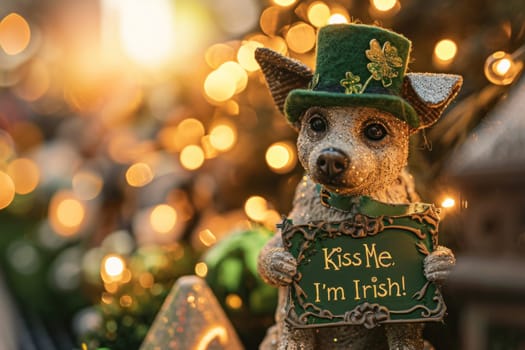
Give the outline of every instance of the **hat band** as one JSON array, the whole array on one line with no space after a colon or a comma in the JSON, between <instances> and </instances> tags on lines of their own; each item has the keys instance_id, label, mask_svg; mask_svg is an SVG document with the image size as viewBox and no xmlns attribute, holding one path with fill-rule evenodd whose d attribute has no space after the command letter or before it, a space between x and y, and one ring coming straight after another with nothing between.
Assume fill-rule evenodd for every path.
<instances>
[{"instance_id":1,"label":"hat band","mask_svg":"<svg viewBox=\"0 0 525 350\"><path fill-rule=\"evenodd\" d=\"M311 91L320 92L324 92L344 94L348 94L343 89L341 84L332 84L321 87L323 88L321 90L318 85L313 88L310 88ZM374 85L376 86L371 86L367 88L366 93L377 94L389 95L396 96L401 96L392 90L384 87L380 85Z\"/></svg>"}]
</instances>

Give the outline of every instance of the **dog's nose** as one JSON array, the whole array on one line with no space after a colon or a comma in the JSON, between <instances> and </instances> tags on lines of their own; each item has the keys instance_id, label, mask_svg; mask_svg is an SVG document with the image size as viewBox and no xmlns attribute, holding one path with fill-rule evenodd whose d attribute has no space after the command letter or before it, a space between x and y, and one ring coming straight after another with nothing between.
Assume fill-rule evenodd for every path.
<instances>
[{"instance_id":1,"label":"dog's nose","mask_svg":"<svg viewBox=\"0 0 525 350\"><path fill-rule=\"evenodd\" d=\"M348 167L349 159L341 150L334 148L329 148L322 151L317 161L317 166L321 174L326 177L331 178L335 177L345 171Z\"/></svg>"}]
</instances>

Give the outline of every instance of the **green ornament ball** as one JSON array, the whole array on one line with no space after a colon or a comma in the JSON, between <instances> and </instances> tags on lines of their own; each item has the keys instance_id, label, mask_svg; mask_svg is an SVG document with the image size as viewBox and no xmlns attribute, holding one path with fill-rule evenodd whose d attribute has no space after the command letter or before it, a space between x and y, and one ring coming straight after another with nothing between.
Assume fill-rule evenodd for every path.
<instances>
[{"instance_id":1,"label":"green ornament ball","mask_svg":"<svg viewBox=\"0 0 525 350\"><path fill-rule=\"evenodd\" d=\"M257 272L257 261L259 252L269 239L273 236L273 232L262 226L257 226L250 229L233 233L222 239L209 249L203 257L203 261L208 267L206 281L214 293L232 322L242 340L247 348L255 348L264 336L266 329L274 323L274 314L277 303L277 289L264 283Z\"/></svg>"}]
</instances>

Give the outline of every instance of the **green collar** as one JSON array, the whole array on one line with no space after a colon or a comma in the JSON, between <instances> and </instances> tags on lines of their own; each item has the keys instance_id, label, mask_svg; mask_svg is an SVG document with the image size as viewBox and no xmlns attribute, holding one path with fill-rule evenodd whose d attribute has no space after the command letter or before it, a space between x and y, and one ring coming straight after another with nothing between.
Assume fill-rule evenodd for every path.
<instances>
[{"instance_id":1,"label":"green collar","mask_svg":"<svg viewBox=\"0 0 525 350\"><path fill-rule=\"evenodd\" d=\"M375 200L367 196L351 196L334 193L327 190L322 186L317 183L316 189L320 196L321 202L324 206L344 211L351 211L356 210L356 212L372 217L385 216L397 216L423 212L433 205L425 203L393 204L386 203Z\"/></svg>"}]
</instances>

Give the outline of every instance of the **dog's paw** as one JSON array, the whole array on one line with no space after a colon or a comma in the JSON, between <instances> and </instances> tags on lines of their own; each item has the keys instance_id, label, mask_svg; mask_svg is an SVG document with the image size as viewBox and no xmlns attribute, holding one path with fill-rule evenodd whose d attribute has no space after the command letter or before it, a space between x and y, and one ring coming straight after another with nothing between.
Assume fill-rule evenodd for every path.
<instances>
[{"instance_id":1,"label":"dog's paw","mask_svg":"<svg viewBox=\"0 0 525 350\"><path fill-rule=\"evenodd\" d=\"M290 284L297 271L297 261L290 253L282 248L273 248L267 252L264 256L259 259L259 271L264 280L268 283L277 286L285 286Z\"/></svg>"},{"instance_id":2,"label":"dog's paw","mask_svg":"<svg viewBox=\"0 0 525 350\"><path fill-rule=\"evenodd\" d=\"M427 279L432 282L441 283L445 282L449 275L456 262L455 256L450 249L443 246L438 246L437 249L427 256L424 260L424 273Z\"/></svg>"}]
</instances>

